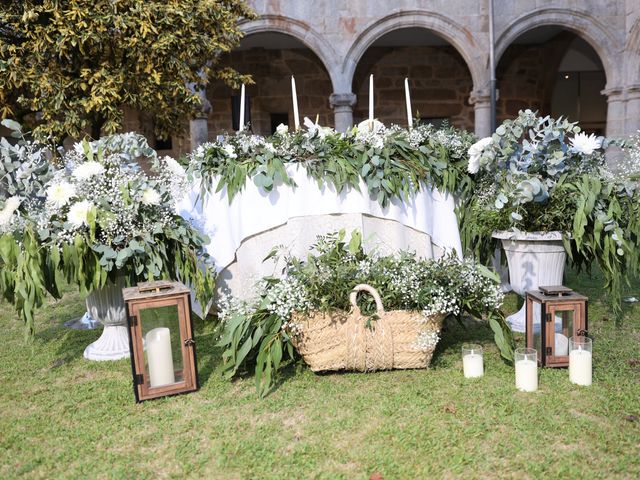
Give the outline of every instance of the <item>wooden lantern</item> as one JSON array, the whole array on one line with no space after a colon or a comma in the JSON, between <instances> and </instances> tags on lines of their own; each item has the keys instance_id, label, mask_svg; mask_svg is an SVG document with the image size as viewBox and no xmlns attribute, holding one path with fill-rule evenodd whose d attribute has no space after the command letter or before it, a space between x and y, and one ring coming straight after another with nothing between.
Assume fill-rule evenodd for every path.
<instances>
[{"instance_id":1,"label":"wooden lantern","mask_svg":"<svg viewBox=\"0 0 640 480\"><path fill-rule=\"evenodd\" d=\"M190 290L180 282L156 281L138 284L136 287L124 288L123 295L126 305L129 332L134 391L137 402L160 397L198 390L195 344L193 337L193 326L191 317Z\"/></svg>"},{"instance_id":2,"label":"wooden lantern","mask_svg":"<svg viewBox=\"0 0 640 480\"><path fill-rule=\"evenodd\" d=\"M565 287L561 286L541 287L537 290L527 291L525 300L526 304L526 347L538 350L538 361L541 366L554 367L565 367L569 365L569 338L581 335L586 335L588 326L588 298Z\"/></svg>"}]
</instances>

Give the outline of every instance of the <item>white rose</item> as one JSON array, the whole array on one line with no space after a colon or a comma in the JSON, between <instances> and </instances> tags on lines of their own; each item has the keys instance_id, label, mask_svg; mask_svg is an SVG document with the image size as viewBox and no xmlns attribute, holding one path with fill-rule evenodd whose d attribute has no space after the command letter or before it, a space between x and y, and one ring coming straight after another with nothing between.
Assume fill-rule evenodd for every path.
<instances>
[{"instance_id":1,"label":"white rose","mask_svg":"<svg viewBox=\"0 0 640 480\"><path fill-rule=\"evenodd\" d=\"M482 155L485 148L492 143L492 137L485 137L472 145L468 150L469 161L468 164L468 172L474 174L478 172L480 167L480 159Z\"/></svg>"},{"instance_id":2,"label":"white rose","mask_svg":"<svg viewBox=\"0 0 640 480\"><path fill-rule=\"evenodd\" d=\"M141 202L146 205L158 205L161 200L161 195L155 190L151 188L148 188L143 191Z\"/></svg>"},{"instance_id":3,"label":"white rose","mask_svg":"<svg viewBox=\"0 0 640 480\"><path fill-rule=\"evenodd\" d=\"M75 203L70 207L69 212L67 218L68 222L77 228L88 223L88 214L92 207L93 209L93 203L87 200L83 200Z\"/></svg>"},{"instance_id":4,"label":"white rose","mask_svg":"<svg viewBox=\"0 0 640 480\"><path fill-rule=\"evenodd\" d=\"M281 136L282 136L288 133L288 126L284 124L280 123L277 127L276 129L276 133Z\"/></svg>"},{"instance_id":5,"label":"white rose","mask_svg":"<svg viewBox=\"0 0 640 480\"><path fill-rule=\"evenodd\" d=\"M186 172L182 165L179 164L176 160L169 156L165 156L164 159L165 164L172 175L176 177L181 177L185 176Z\"/></svg>"},{"instance_id":6,"label":"white rose","mask_svg":"<svg viewBox=\"0 0 640 480\"><path fill-rule=\"evenodd\" d=\"M225 144L227 145L224 145L223 149L228 157L231 158L237 158L237 154L235 153L235 149L233 145L229 144Z\"/></svg>"},{"instance_id":7,"label":"white rose","mask_svg":"<svg viewBox=\"0 0 640 480\"><path fill-rule=\"evenodd\" d=\"M9 224L11 220L14 213L20 205L21 201L19 197L14 196L6 199L5 204L2 210L0 210L0 226L3 226Z\"/></svg>"},{"instance_id":8,"label":"white rose","mask_svg":"<svg viewBox=\"0 0 640 480\"><path fill-rule=\"evenodd\" d=\"M49 186L46 191L47 197L47 201L52 204L56 207L60 208L68 203L70 199L76 195L75 187L71 184L62 180L62 182Z\"/></svg>"}]
</instances>

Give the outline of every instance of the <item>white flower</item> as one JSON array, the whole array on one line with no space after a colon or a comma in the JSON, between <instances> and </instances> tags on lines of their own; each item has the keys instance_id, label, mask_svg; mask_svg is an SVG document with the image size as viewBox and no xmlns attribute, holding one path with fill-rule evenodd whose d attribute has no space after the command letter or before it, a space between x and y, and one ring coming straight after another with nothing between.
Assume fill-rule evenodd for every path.
<instances>
[{"instance_id":1,"label":"white flower","mask_svg":"<svg viewBox=\"0 0 640 480\"><path fill-rule=\"evenodd\" d=\"M308 131L308 135L310 138L317 135L321 140L328 134L332 132L332 129L329 127L322 127L316 122L311 121L308 117L304 117L304 124Z\"/></svg>"},{"instance_id":2,"label":"white flower","mask_svg":"<svg viewBox=\"0 0 640 480\"><path fill-rule=\"evenodd\" d=\"M68 222L77 228L88 223L88 214L92 207L93 209L93 203L87 200L83 200L75 203L70 207L69 212L67 218Z\"/></svg>"},{"instance_id":3,"label":"white flower","mask_svg":"<svg viewBox=\"0 0 640 480\"><path fill-rule=\"evenodd\" d=\"M6 199L4 208L0 212L0 226L3 226L9 224L15 211L20 206L21 202L20 198L16 196L13 196Z\"/></svg>"},{"instance_id":4,"label":"white flower","mask_svg":"<svg viewBox=\"0 0 640 480\"><path fill-rule=\"evenodd\" d=\"M570 141L572 148L574 152L586 155L591 155L597 150L601 148L602 144L602 137L596 137L595 134L588 135L582 132L575 135Z\"/></svg>"},{"instance_id":5,"label":"white flower","mask_svg":"<svg viewBox=\"0 0 640 480\"><path fill-rule=\"evenodd\" d=\"M376 119L374 119L372 124L368 119L362 121L358 124L357 128L359 132L363 132L382 133L386 128L384 124Z\"/></svg>"},{"instance_id":6,"label":"white flower","mask_svg":"<svg viewBox=\"0 0 640 480\"><path fill-rule=\"evenodd\" d=\"M238 156L236 155L234 146L230 144L225 144L227 145L224 145L223 149L228 157L231 158L235 158Z\"/></svg>"},{"instance_id":7,"label":"white flower","mask_svg":"<svg viewBox=\"0 0 640 480\"><path fill-rule=\"evenodd\" d=\"M284 124L280 123L277 127L276 129L276 133L281 136L282 136L288 133L288 126Z\"/></svg>"},{"instance_id":8,"label":"white flower","mask_svg":"<svg viewBox=\"0 0 640 480\"><path fill-rule=\"evenodd\" d=\"M469 161L468 164L468 172L474 174L478 172L480 165L480 159L484 150L488 145L492 143L492 137L485 137L472 145L468 150Z\"/></svg>"},{"instance_id":9,"label":"white flower","mask_svg":"<svg viewBox=\"0 0 640 480\"><path fill-rule=\"evenodd\" d=\"M158 205L161 200L161 195L157 191L152 188L148 188L143 191L141 202L146 205Z\"/></svg>"},{"instance_id":10,"label":"white flower","mask_svg":"<svg viewBox=\"0 0 640 480\"><path fill-rule=\"evenodd\" d=\"M182 165L179 164L176 160L169 156L165 156L163 160L164 160L166 166L171 174L177 177L181 177L185 176L186 172Z\"/></svg>"},{"instance_id":11,"label":"white flower","mask_svg":"<svg viewBox=\"0 0 640 480\"><path fill-rule=\"evenodd\" d=\"M54 184L48 187L46 192L47 196L47 201L59 208L62 207L68 203L70 199L76 195L75 188L73 185L65 181L61 181L60 183Z\"/></svg>"},{"instance_id":12,"label":"white flower","mask_svg":"<svg viewBox=\"0 0 640 480\"><path fill-rule=\"evenodd\" d=\"M79 180L86 180L93 176L99 175L105 172L104 166L99 163L95 161L88 161L77 166L72 173L73 177Z\"/></svg>"}]
</instances>

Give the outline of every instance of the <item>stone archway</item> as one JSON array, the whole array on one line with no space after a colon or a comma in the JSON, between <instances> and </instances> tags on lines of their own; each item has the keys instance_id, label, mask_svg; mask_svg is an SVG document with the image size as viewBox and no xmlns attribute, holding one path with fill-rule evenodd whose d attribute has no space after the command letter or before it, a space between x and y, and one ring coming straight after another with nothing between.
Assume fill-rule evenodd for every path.
<instances>
[{"instance_id":1,"label":"stone archway","mask_svg":"<svg viewBox=\"0 0 640 480\"><path fill-rule=\"evenodd\" d=\"M240 72L252 75L254 83L246 86L247 102L247 116L252 132L261 135L270 135L280 123L294 127L291 82L291 76L295 77L299 110L299 119L302 124L305 116L318 120L322 125L333 125L333 113L329 104L329 99L332 92L332 85L330 77L321 58L303 42L296 37L276 31L252 28L241 42L239 47L221 57L221 65L231 67ZM212 108L207 118L208 135L210 139L221 133L238 128L239 91L231 89L219 80L207 85L207 96Z\"/></svg>"},{"instance_id":2,"label":"stone archway","mask_svg":"<svg viewBox=\"0 0 640 480\"><path fill-rule=\"evenodd\" d=\"M254 34L268 32L273 32L288 35L297 39L314 53L321 61L325 69L330 75L334 90L336 89L336 80L332 74L338 70L339 64L339 56L331 44L325 40L322 36L307 24L295 19L279 15L268 15L261 15L258 19L249 21L244 21L239 24L241 30L248 36Z\"/></svg>"},{"instance_id":3,"label":"stone archway","mask_svg":"<svg viewBox=\"0 0 640 480\"><path fill-rule=\"evenodd\" d=\"M542 26L558 26L570 31L581 37L595 50L603 64L607 79L607 88L611 89L621 84L621 80L618 76L618 69L613 67L619 59L622 48L614 34L607 29L599 20L587 13L574 10L555 8L546 8L532 11L520 17L510 24L497 38L495 50L496 54L496 62L498 62L508 47L519 37L529 31Z\"/></svg>"},{"instance_id":4,"label":"stone archway","mask_svg":"<svg viewBox=\"0 0 640 480\"><path fill-rule=\"evenodd\" d=\"M597 52L582 35L578 35L574 30L555 24L539 25L536 21L536 26L527 30L518 29L512 30L522 32L505 48L499 51L500 55L496 70L498 93L497 112L498 122L516 116L519 110L528 108L539 111L541 115L563 116L570 120L579 122L581 127L590 132L602 135L607 131L607 97L600 92L606 91L607 80L604 63Z\"/></svg>"},{"instance_id":5,"label":"stone archway","mask_svg":"<svg viewBox=\"0 0 640 480\"><path fill-rule=\"evenodd\" d=\"M397 29L387 33L375 40L360 58L353 79L353 91L359 98L354 110L354 119L356 123L366 118L368 114L369 74L374 75L375 117L387 125L393 124L406 125L408 121L406 110L404 83L406 77L410 83L413 116L419 116L423 121L437 125L446 122L457 127L473 130L474 124L474 108L469 102L469 97L473 87L473 80L466 62L454 47L441 37L430 30L419 27L410 27Z\"/></svg>"},{"instance_id":6,"label":"stone archway","mask_svg":"<svg viewBox=\"0 0 640 480\"><path fill-rule=\"evenodd\" d=\"M480 52L480 48L469 31L448 17L435 12L415 11L396 12L372 23L357 37L347 52L341 66L340 91L347 91L351 86L358 63L365 52L375 41L384 35L393 31L405 28L418 27L432 31L444 39L455 48L464 60L471 74L474 85L482 85L484 78L483 56Z\"/></svg>"}]
</instances>

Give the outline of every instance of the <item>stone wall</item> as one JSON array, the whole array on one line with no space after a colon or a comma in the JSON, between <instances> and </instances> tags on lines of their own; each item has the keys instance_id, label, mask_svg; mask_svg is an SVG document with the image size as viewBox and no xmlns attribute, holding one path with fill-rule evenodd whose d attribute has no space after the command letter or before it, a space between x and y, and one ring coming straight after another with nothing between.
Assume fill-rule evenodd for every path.
<instances>
[{"instance_id":1,"label":"stone wall","mask_svg":"<svg viewBox=\"0 0 640 480\"><path fill-rule=\"evenodd\" d=\"M473 130L474 120L473 108L469 103L469 97L473 84L469 71L464 61L453 47L372 47L365 52L354 75L353 90L357 97L357 103L354 109L354 123L368 118L369 76L372 72L374 76L374 116L387 125L394 124L407 125L404 83L405 76L409 78L413 114L425 119L445 118L457 127Z\"/></svg>"},{"instance_id":2,"label":"stone wall","mask_svg":"<svg viewBox=\"0 0 640 480\"><path fill-rule=\"evenodd\" d=\"M315 120L318 115L320 125L333 125L333 113L329 104L329 97L332 91L330 79L317 57L307 49L270 50L258 48L234 52L224 59L223 64L230 66L242 73L251 74L255 83L246 87L246 93L250 98L252 129L254 133L266 135L271 133L271 113L287 113L289 126L294 125L291 89L291 75L295 76L298 95L299 112L301 124L305 116ZM212 107L208 120L209 139L215 139L216 135L232 130L231 95L240 95L238 90L233 90L218 81L208 86L207 95Z\"/></svg>"}]
</instances>

